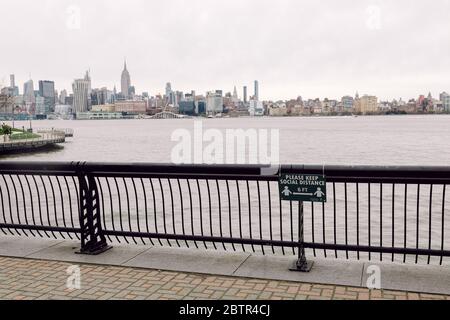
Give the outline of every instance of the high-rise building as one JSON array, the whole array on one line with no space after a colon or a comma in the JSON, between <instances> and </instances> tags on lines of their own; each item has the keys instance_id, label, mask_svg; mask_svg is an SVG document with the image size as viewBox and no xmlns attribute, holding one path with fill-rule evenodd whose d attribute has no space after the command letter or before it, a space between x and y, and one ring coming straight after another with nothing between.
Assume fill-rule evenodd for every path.
<instances>
[{"instance_id":1,"label":"high-rise building","mask_svg":"<svg viewBox=\"0 0 450 320\"><path fill-rule=\"evenodd\" d=\"M184 100L178 102L179 109L179 113L181 114L190 115L194 115L196 111L196 103L193 98L190 94L187 94Z\"/></svg>"},{"instance_id":2,"label":"high-rise building","mask_svg":"<svg viewBox=\"0 0 450 320\"><path fill-rule=\"evenodd\" d=\"M206 98L206 112L209 114L215 114L222 113L223 111L223 99L222 92L221 90L217 90L213 92L208 92Z\"/></svg>"},{"instance_id":3,"label":"high-rise building","mask_svg":"<svg viewBox=\"0 0 450 320\"><path fill-rule=\"evenodd\" d=\"M244 103L247 103L248 102L247 95L247 86L244 86L243 89L243 99Z\"/></svg>"},{"instance_id":4,"label":"high-rise building","mask_svg":"<svg viewBox=\"0 0 450 320\"><path fill-rule=\"evenodd\" d=\"M67 92L65 89L63 89L60 94L59 97L59 102L61 105L65 105L66 104Z\"/></svg>"},{"instance_id":5,"label":"high-rise building","mask_svg":"<svg viewBox=\"0 0 450 320\"><path fill-rule=\"evenodd\" d=\"M171 83L170 82L166 83L165 91L165 95L167 103L173 105L175 101L174 102L175 98L173 91L172 90Z\"/></svg>"},{"instance_id":6,"label":"high-rise building","mask_svg":"<svg viewBox=\"0 0 450 320\"><path fill-rule=\"evenodd\" d=\"M170 96L168 95L172 92L171 83L169 82L167 83L166 84L165 90L166 96Z\"/></svg>"},{"instance_id":7,"label":"high-rise building","mask_svg":"<svg viewBox=\"0 0 450 320\"><path fill-rule=\"evenodd\" d=\"M132 99L133 99L136 94L136 90L134 86L130 86L129 91L129 98Z\"/></svg>"},{"instance_id":8,"label":"high-rise building","mask_svg":"<svg viewBox=\"0 0 450 320\"><path fill-rule=\"evenodd\" d=\"M259 101L259 83L256 79L254 82L254 100Z\"/></svg>"},{"instance_id":9,"label":"high-rise building","mask_svg":"<svg viewBox=\"0 0 450 320\"><path fill-rule=\"evenodd\" d=\"M375 96L364 95L363 97L355 99L354 103L355 109L355 111L364 114L373 113L378 111L378 98Z\"/></svg>"},{"instance_id":10,"label":"high-rise building","mask_svg":"<svg viewBox=\"0 0 450 320\"><path fill-rule=\"evenodd\" d=\"M14 75L10 75L10 86L2 88L1 90L1 94L4 95L12 97L15 97L19 95L19 92L18 87L15 86L15 84Z\"/></svg>"},{"instance_id":11,"label":"high-rise building","mask_svg":"<svg viewBox=\"0 0 450 320\"><path fill-rule=\"evenodd\" d=\"M448 92L444 92L440 94L440 100L442 103L444 111L449 112L450 112L450 94L446 93Z\"/></svg>"},{"instance_id":12,"label":"high-rise building","mask_svg":"<svg viewBox=\"0 0 450 320\"><path fill-rule=\"evenodd\" d=\"M73 106L74 96L73 94L69 94L71 95L67 96L65 100L66 100L66 103L64 104L68 105Z\"/></svg>"},{"instance_id":13,"label":"high-rise building","mask_svg":"<svg viewBox=\"0 0 450 320\"><path fill-rule=\"evenodd\" d=\"M45 98L39 95L36 98L35 110L35 114L38 115L44 115L49 113L48 107L45 103Z\"/></svg>"},{"instance_id":14,"label":"high-rise building","mask_svg":"<svg viewBox=\"0 0 450 320\"><path fill-rule=\"evenodd\" d=\"M90 96L91 96L91 101L92 105L101 105L112 104L114 103L113 92L109 90L105 87L104 87L100 89L93 89Z\"/></svg>"},{"instance_id":15,"label":"high-rise building","mask_svg":"<svg viewBox=\"0 0 450 320\"><path fill-rule=\"evenodd\" d=\"M237 90L235 85L234 88L232 98L233 103L237 104L236 103L240 100L239 99L238 95Z\"/></svg>"},{"instance_id":16,"label":"high-rise building","mask_svg":"<svg viewBox=\"0 0 450 320\"><path fill-rule=\"evenodd\" d=\"M88 108L89 110L92 105L91 100L92 86L91 82L90 71L86 71L86 72L84 80L86 80L88 83Z\"/></svg>"},{"instance_id":17,"label":"high-rise building","mask_svg":"<svg viewBox=\"0 0 450 320\"><path fill-rule=\"evenodd\" d=\"M74 113L80 112L84 112L88 111L89 105L89 91L90 81L85 78L83 79L76 79L72 85L73 89L73 107L72 109Z\"/></svg>"},{"instance_id":18,"label":"high-rise building","mask_svg":"<svg viewBox=\"0 0 450 320\"><path fill-rule=\"evenodd\" d=\"M56 101L55 96L55 85L53 81L44 80L40 80L39 83L39 95L44 98L44 104L47 105L45 109L49 112L53 112L54 110L55 105Z\"/></svg>"},{"instance_id":19,"label":"high-rise building","mask_svg":"<svg viewBox=\"0 0 450 320\"><path fill-rule=\"evenodd\" d=\"M1 94L0 92L0 114L9 114L13 113L14 107L14 105L12 97L8 96L7 94L3 93L3 89Z\"/></svg>"},{"instance_id":20,"label":"high-rise building","mask_svg":"<svg viewBox=\"0 0 450 320\"><path fill-rule=\"evenodd\" d=\"M19 94L19 89L15 84L15 76L16 75L12 74L10 76L10 91L12 96L18 96Z\"/></svg>"},{"instance_id":21,"label":"high-rise building","mask_svg":"<svg viewBox=\"0 0 450 320\"><path fill-rule=\"evenodd\" d=\"M124 70L122 71L121 78L121 94L124 99L130 99L130 92L131 82L130 75L127 69L127 65L125 60L124 65Z\"/></svg>"},{"instance_id":22,"label":"high-rise building","mask_svg":"<svg viewBox=\"0 0 450 320\"><path fill-rule=\"evenodd\" d=\"M24 87L24 91L23 96L24 94L24 100L26 104L31 104L35 103L35 99L34 86L33 80L30 79L29 81L25 82Z\"/></svg>"},{"instance_id":23,"label":"high-rise building","mask_svg":"<svg viewBox=\"0 0 450 320\"><path fill-rule=\"evenodd\" d=\"M249 103L249 114L252 116L260 116L264 115L264 110L263 103L260 101L255 99L251 99Z\"/></svg>"},{"instance_id":24,"label":"high-rise building","mask_svg":"<svg viewBox=\"0 0 450 320\"><path fill-rule=\"evenodd\" d=\"M344 110L345 111L352 111L352 110L354 106L354 98L350 96L343 96L341 100Z\"/></svg>"}]
</instances>

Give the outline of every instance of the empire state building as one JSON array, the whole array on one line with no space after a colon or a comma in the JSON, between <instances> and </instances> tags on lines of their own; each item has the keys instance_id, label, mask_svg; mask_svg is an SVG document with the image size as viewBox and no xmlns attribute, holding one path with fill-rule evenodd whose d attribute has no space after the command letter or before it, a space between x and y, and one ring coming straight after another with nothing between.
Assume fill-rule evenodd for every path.
<instances>
[{"instance_id":1,"label":"empire state building","mask_svg":"<svg viewBox=\"0 0 450 320\"><path fill-rule=\"evenodd\" d=\"M127 69L126 60L124 63L124 70L122 71L121 78L121 95L124 97L122 98L129 99L130 97L130 90L131 84L130 75Z\"/></svg>"}]
</instances>

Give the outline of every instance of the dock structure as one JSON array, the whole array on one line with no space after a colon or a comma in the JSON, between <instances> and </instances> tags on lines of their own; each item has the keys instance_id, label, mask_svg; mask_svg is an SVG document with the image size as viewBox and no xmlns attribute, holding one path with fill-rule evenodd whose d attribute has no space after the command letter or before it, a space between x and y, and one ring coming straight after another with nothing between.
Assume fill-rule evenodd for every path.
<instances>
[{"instance_id":1,"label":"dock structure","mask_svg":"<svg viewBox=\"0 0 450 320\"><path fill-rule=\"evenodd\" d=\"M35 138L15 140L0 141L0 153L26 151L31 151L29 150L37 149L60 143L64 143L66 138L65 134L58 131L55 131L51 133L43 133L39 138Z\"/></svg>"}]
</instances>

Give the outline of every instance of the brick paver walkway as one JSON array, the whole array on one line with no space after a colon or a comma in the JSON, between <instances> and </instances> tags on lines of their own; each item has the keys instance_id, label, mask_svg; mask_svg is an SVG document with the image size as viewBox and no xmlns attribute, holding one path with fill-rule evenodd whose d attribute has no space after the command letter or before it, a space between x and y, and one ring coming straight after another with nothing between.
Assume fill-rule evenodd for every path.
<instances>
[{"instance_id":1,"label":"brick paver walkway","mask_svg":"<svg viewBox=\"0 0 450 320\"><path fill-rule=\"evenodd\" d=\"M78 264L81 275L81 289L67 289L68 270L73 264L62 262L0 257L0 299L231 299L364 299L445 299L450 300L450 296L434 295L382 290L372 290L340 286L251 279L244 278L212 276L195 274L110 266Z\"/></svg>"}]
</instances>

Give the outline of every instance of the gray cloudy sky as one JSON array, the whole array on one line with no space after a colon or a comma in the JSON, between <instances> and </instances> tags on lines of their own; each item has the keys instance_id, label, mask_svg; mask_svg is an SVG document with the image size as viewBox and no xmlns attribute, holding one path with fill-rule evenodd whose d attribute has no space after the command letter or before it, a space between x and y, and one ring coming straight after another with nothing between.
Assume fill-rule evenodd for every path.
<instances>
[{"instance_id":1,"label":"gray cloudy sky","mask_svg":"<svg viewBox=\"0 0 450 320\"><path fill-rule=\"evenodd\" d=\"M215 89L232 90L234 85L238 86L240 95L243 84L252 87L253 80L258 79L261 84L261 98L266 99L291 98L301 95L306 98L322 97L338 98L346 94L362 93L375 94L381 98L416 97L421 93L450 91L450 0L307 0L125 0L2 0L0 23L3 39L0 45L0 83L8 84L10 73L15 73L21 92L30 72L34 81L42 79L55 80L57 89L71 89L73 79L82 77L86 69L91 68L93 87L120 87L120 72L126 55L133 85L138 92L163 93L165 82L170 81L174 89L185 91L195 89L199 92Z\"/></svg>"}]
</instances>

